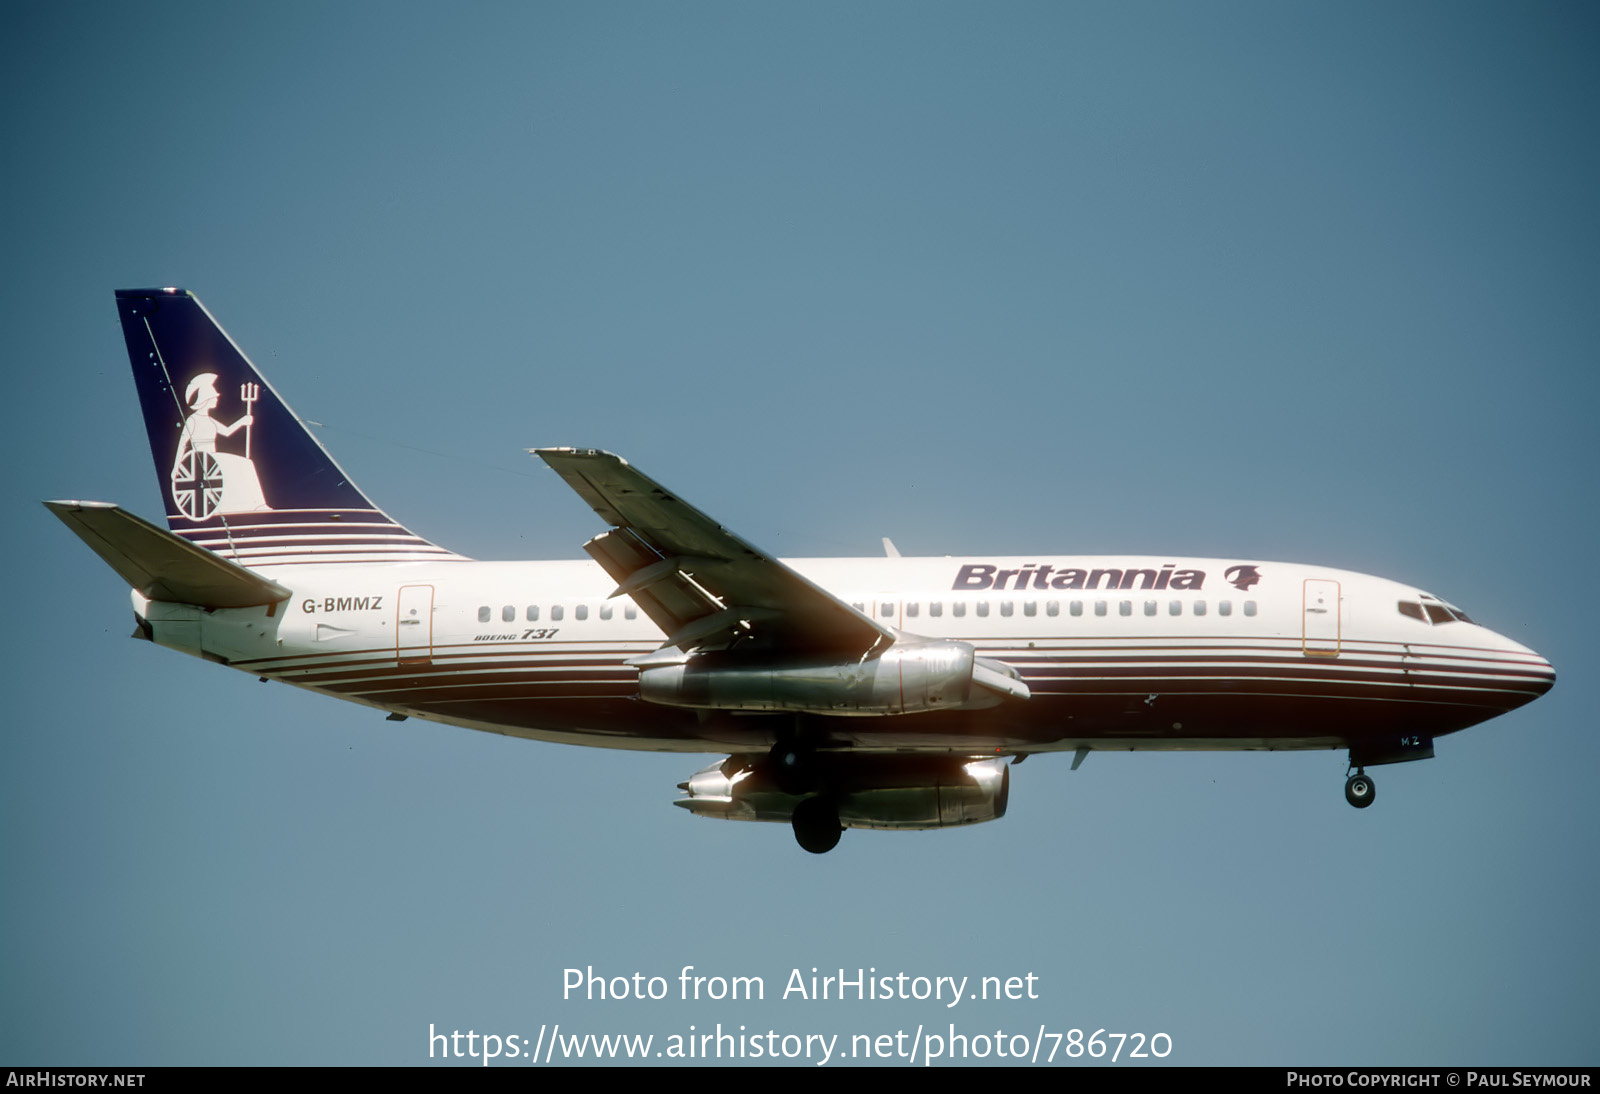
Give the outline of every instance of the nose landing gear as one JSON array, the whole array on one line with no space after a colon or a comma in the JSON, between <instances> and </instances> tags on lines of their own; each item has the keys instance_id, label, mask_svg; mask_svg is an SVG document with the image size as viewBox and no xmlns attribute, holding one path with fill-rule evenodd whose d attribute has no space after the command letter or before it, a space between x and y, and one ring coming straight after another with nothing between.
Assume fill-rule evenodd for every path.
<instances>
[{"instance_id":1,"label":"nose landing gear","mask_svg":"<svg viewBox=\"0 0 1600 1094\"><path fill-rule=\"evenodd\" d=\"M1345 796L1350 805L1359 809L1364 809L1371 805L1375 798L1375 782L1364 773L1364 768L1357 767L1355 774L1349 776L1345 785Z\"/></svg>"}]
</instances>

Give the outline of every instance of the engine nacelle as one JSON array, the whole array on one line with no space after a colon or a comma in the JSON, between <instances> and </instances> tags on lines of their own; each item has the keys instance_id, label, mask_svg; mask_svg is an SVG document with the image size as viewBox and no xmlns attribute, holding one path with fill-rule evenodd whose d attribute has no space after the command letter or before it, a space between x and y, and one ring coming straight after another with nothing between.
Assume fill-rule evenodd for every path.
<instances>
[{"instance_id":1,"label":"engine nacelle","mask_svg":"<svg viewBox=\"0 0 1600 1094\"><path fill-rule=\"evenodd\" d=\"M901 640L876 657L843 661L782 661L754 664L714 654L686 657L677 654L653 655L638 661L641 698L654 703L700 709L799 712L838 715L891 715L955 709L977 709L996 705L1007 697L1027 698L1030 692L1013 668L977 656L971 644L955 641Z\"/></svg>"},{"instance_id":2,"label":"engine nacelle","mask_svg":"<svg viewBox=\"0 0 1600 1094\"><path fill-rule=\"evenodd\" d=\"M836 803L840 824L848 828L915 830L979 823L1004 817L1009 799L1009 767L1003 759L971 761L958 758L887 756L823 757L823 791ZM783 793L759 763L748 763L732 758L701 770L680 786L689 795L674 803L700 816L749 821L790 822L796 806L806 798Z\"/></svg>"}]
</instances>

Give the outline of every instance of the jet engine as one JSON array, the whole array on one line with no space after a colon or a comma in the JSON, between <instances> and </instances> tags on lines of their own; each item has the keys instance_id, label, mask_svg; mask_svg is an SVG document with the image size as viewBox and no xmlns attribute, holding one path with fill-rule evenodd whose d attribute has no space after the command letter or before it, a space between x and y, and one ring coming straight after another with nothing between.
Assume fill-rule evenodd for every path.
<instances>
[{"instance_id":1,"label":"jet engine","mask_svg":"<svg viewBox=\"0 0 1600 1094\"><path fill-rule=\"evenodd\" d=\"M846 715L885 715L993 707L1008 697L1028 698L1030 691L1011 667L977 656L973 646L960 641L902 640L875 657L840 660L750 662L750 657L711 653L686 655L672 649L637 659L641 698L654 703L691 708Z\"/></svg>"},{"instance_id":2,"label":"jet engine","mask_svg":"<svg viewBox=\"0 0 1600 1094\"><path fill-rule=\"evenodd\" d=\"M917 830L986 822L1004 817L1009 799L1009 768L1003 759L972 760L959 757L909 757L902 755L822 755L818 757L821 767L818 793L799 795L782 792L766 761L737 756L706 767L678 786L688 794L674 803L700 816L724 819L792 823L802 846L814 851L831 849L842 828ZM807 837L817 830L829 836L824 847L812 846Z\"/></svg>"}]
</instances>

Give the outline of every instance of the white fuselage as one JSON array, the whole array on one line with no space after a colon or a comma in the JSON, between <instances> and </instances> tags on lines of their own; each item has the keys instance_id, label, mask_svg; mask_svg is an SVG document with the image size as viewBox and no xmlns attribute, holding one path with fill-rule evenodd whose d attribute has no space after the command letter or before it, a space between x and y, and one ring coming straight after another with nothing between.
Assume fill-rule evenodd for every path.
<instances>
[{"instance_id":1,"label":"white fuselage","mask_svg":"<svg viewBox=\"0 0 1600 1094\"><path fill-rule=\"evenodd\" d=\"M989 710L818 719L826 743L855 749L983 755L1080 749L1290 749L1347 747L1370 736L1450 733L1524 704L1549 689L1554 672L1535 652L1446 610L1402 614L1401 603L1437 602L1408 585L1314 565L1109 555L1095 558L890 558L789 560L790 567L876 621L903 634L963 641L1020 672L1032 696ZM590 562L462 562L260 566L294 596L276 607L205 610L135 598L135 610L151 624L154 640L250 672L404 715L529 738L608 747L691 752L749 752L771 746L791 716L684 710L640 701L636 669L627 662L658 649L664 634L625 596L609 599L616 583Z\"/></svg>"}]
</instances>

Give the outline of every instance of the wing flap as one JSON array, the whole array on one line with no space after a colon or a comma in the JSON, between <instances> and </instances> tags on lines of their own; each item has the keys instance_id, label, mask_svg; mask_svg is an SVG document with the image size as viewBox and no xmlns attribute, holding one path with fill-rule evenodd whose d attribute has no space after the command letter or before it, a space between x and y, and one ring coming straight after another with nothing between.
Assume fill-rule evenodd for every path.
<instances>
[{"instance_id":1,"label":"wing flap","mask_svg":"<svg viewBox=\"0 0 1600 1094\"><path fill-rule=\"evenodd\" d=\"M614 595L628 595L680 648L717 649L744 642L775 650L862 653L894 639L894 634L687 504L613 454L599 450L532 449L614 528L584 545L587 551L619 585Z\"/></svg>"},{"instance_id":2,"label":"wing flap","mask_svg":"<svg viewBox=\"0 0 1600 1094\"><path fill-rule=\"evenodd\" d=\"M190 604L206 608L232 608L275 604L291 595L288 589L190 543L110 503L83 501L49 501L44 504L133 588L151 600Z\"/></svg>"},{"instance_id":3,"label":"wing flap","mask_svg":"<svg viewBox=\"0 0 1600 1094\"><path fill-rule=\"evenodd\" d=\"M708 614L722 611L725 606L686 576L680 568L681 558L663 558L625 528L617 528L585 543L585 549L619 585L610 596L629 595L641 609L668 634L679 634L691 622Z\"/></svg>"}]
</instances>

